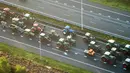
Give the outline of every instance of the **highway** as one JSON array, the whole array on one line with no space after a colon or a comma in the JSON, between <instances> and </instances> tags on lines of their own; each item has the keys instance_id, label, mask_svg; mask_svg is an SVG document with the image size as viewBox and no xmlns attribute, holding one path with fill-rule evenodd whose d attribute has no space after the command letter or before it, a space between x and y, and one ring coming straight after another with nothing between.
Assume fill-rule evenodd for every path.
<instances>
[{"instance_id":1,"label":"highway","mask_svg":"<svg viewBox=\"0 0 130 73\"><path fill-rule=\"evenodd\" d=\"M129 13L123 14L125 13L119 13L114 11L108 10L90 5L91 4L86 4L89 2L83 0L83 9L84 14L83 15L84 22L84 27L87 28L101 32L107 34L119 37L125 39L130 40L130 32L129 34L130 28L129 30L130 26L129 20L130 18ZM24 7L35 10L40 12L45 13L54 17L55 18L59 18L65 21L73 23L79 26L81 26L80 21L81 23L81 13L80 6L81 8L80 0L34 0L29 0L26 2L21 2L17 0L3 0L10 3L16 4L17 6Z\"/></svg>"},{"instance_id":2,"label":"highway","mask_svg":"<svg viewBox=\"0 0 130 73\"><path fill-rule=\"evenodd\" d=\"M38 45L41 43L38 43L38 39L37 37L32 39L31 41L28 37L27 37L23 35L22 34L23 37L20 36L22 35L17 34L15 34L13 35L11 31L8 29L4 29L0 28L0 42L3 42L17 47L24 48L25 50L39 54L40 48L41 50L41 55L49 57L59 61L79 67L92 71L95 73L128 73L127 71L123 71L122 66L123 65L119 62L117 65L117 67L112 66L107 64L102 63L100 60L100 55L98 55L98 54L93 57L89 56L84 56L83 50L87 48L87 45L83 42L82 37L83 36L77 35L77 37L75 38L77 42L76 41L76 46L69 50L69 51L66 55L65 52L59 50L55 48L56 46L55 47L55 42L54 40L51 44L51 46L49 46L41 44L41 46ZM47 33L52 29L56 30L56 32L60 34L61 37L66 37L62 35L62 30L49 26L46 26L45 31L45 33L49 34ZM102 45L104 44L99 43ZM43 23L42 25L44 25ZM103 45L102 47L104 47Z\"/></svg>"}]
</instances>

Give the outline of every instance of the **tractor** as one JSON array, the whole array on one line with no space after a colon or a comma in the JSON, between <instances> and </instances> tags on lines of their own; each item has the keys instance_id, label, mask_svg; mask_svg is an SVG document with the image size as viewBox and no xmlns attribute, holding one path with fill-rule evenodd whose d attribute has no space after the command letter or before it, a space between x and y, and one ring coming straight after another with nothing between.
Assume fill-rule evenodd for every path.
<instances>
[{"instance_id":1,"label":"tractor","mask_svg":"<svg viewBox=\"0 0 130 73\"><path fill-rule=\"evenodd\" d=\"M125 70L129 70L130 68L130 58L126 58L124 62L123 63L123 69Z\"/></svg>"},{"instance_id":2,"label":"tractor","mask_svg":"<svg viewBox=\"0 0 130 73\"><path fill-rule=\"evenodd\" d=\"M91 43L89 42L93 40L94 42L95 38L96 37L94 37L90 34L92 33L86 32L84 38L83 36L83 41L87 43Z\"/></svg>"},{"instance_id":3,"label":"tractor","mask_svg":"<svg viewBox=\"0 0 130 73\"><path fill-rule=\"evenodd\" d=\"M21 19L26 23L24 24L31 24L31 26L34 22L34 18L33 17L32 18L30 14L26 13L26 15L25 13Z\"/></svg>"},{"instance_id":4,"label":"tractor","mask_svg":"<svg viewBox=\"0 0 130 73\"><path fill-rule=\"evenodd\" d=\"M66 51L68 51L71 47L71 45L67 42L66 42L64 38L60 38L56 45L58 46L55 48L60 49Z\"/></svg>"},{"instance_id":5,"label":"tractor","mask_svg":"<svg viewBox=\"0 0 130 73\"><path fill-rule=\"evenodd\" d=\"M110 51L112 47L120 48L120 45L116 43L115 44L115 40L111 39L109 40L108 40L106 44L106 48Z\"/></svg>"},{"instance_id":6,"label":"tractor","mask_svg":"<svg viewBox=\"0 0 130 73\"><path fill-rule=\"evenodd\" d=\"M93 49L95 52L100 53L101 53L101 46L96 43L98 42L94 41L90 41L89 46L88 44L88 49Z\"/></svg>"},{"instance_id":7,"label":"tractor","mask_svg":"<svg viewBox=\"0 0 130 73\"><path fill-rule=\"evenodd\" d=\"M0 11L0 21L4 21L6 18L6 16L4 12L2 11Z\"/></svg>"},{"instance_id":8,"label":"tractor","mask_svg":"<svg viewBox=\"0 0 130 73\"><path fill-rule=\"evenodd\" d=\"M22 34L24 31L25 30L20 27L14 24L12 24L9 26L10 28L13 32L14 33L18 33Z\"/></svg>"},{"instance_id":9,"label":"tractor","mask_svg":"<svg viewBox=\"0 0 130 73\"><path fill-rule=\"evenodd\" d=\"M55 30L51 30L49 34L49 37L54 40L58 40L60 37L60 35L56 33L56 31Z\"/></svg>"},{"instance_id":10,"label":"tractor","mask_svg":"<svg viewBox=\"0 0 130 73\"><path fill-rule=\"evenodd\" d=\"M112 55L111 54L109 51L107 51L103 54L105 55L102 55L101 60L102 62L107 63L113 65L117 64L116 63L116 57Z\"/></svg>"},{"instance_id":11,"label":"tractor","mask_svg":"<svg viewBox=\"0 0 130 73\"><path fill-rule=\"evenodd\" d=\"M13 19L11 18L15 17L16 14L15 13L10 11L10 8L3 8L3 13L5 14L5 18L8 19Z\"/></svg>"},{"instance_id":12,"label":"tractor","mask_svg":"<svg viewBox=\"0 0 130 73\"><path fill-rule=\"evenodd\" d=\"M95 55L95 51L94 50L90 48L91 49L88 49L84 50L84 53L87 57L87 55L94 56Z\"/></svg>"},{"instance_id":13,"label":"tractor","mask_svg":"<svg viewBox=\"0 0 130 73\"><path fill-rule=\"evenodd\" d=\"M40 24L34 23L32 28L31 29L32 32L36 34L38 34L44 30L38 25Z\"/></svg>"},{"instance_id":14,"label":"tractor","mask_svg":"<svg viewBox=\"0 0 130 73\"><path fill-rule=\"evenodd\" d=\"M24 25L24 22L18 18L12 18L12 23L24 29L26 28L26 25Z\"/></svg>"},{"instance_id":15,"label":"tractor","mask_svg":"<svg viewBox=\"0 0 130 73\"><path fill-rule=\"evenodd\" d=\"M76 34L75 30L71 29L70 26L66 25L68 26L65 26L64 30L63 28L63 34L66 35L72 35L73 37L77 35Z\"/></svg>"},{"instance_id":16,"label":"tractor","mask_svg":"<svg viewBox=\"0 0 130 73\"><path fill-rule=\"evenodd\" d=\"M76 46L76 40L72 39L72 36L70 35L68 35L65 41L69 43L69 44L74 46L75 44Z\"/></svg>"},{"instance_id":17,"label":"tractor","mask_svg":"<svg viewBox=\"0 0 130 73\"><path fill-rule=\"evenodd\" d=\"M44 33L40 33L39 37L41 42L44 43L50 44L51 42L51 38L48 37L50 36L48 36Z\"/></svg>"},{"instance_id":18,"label":"tractor","mask_svg":"<svg viewBox=\"0 0 130 73\"><path fill-rule=\"evenodd\" d=\"M120 47L121 53L122 51L124 55L126 55L130 56L130 45L128 44L126 44L125 47L121 48Z\"/></svg>"},{"instance_id":19,"label":"tractor","mask_svg":"<svg viewBox=\"0 0 130 73\"><path fill-rule=\"evenodd\" d=\"M3 29L7 28L8 26L7 27L7 22L5 21L1 21L1 25Z\"/></svg>"},{"instance_id":20,"label":"tractor","mask_svg":"<svg viewBox=\"0 0 130 73\"><path fill-rule=\"evenodd\" d=\"M28 36L30 38L34 37L35 35L31 30L31 29L26 28L24 31L24 35Z\"/></svg>"}]
</instances>

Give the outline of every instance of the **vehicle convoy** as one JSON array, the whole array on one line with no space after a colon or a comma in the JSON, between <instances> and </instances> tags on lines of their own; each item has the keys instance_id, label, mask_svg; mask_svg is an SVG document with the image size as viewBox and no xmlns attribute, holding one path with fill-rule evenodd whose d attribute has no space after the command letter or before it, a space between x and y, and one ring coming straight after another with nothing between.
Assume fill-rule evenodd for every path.
<instances>
[{"instance_id":1,"label":"vehicle convoy","mask_svg":"<svg viewBox=\"0 0 130 73\"><path fill-rule=\"evenodd\" d=\"M83 36L83 41L87 43L90 43L90 41L94 41L95 40L95 36L94 38L91 33L87 32L86 31L84 38Z\"/></svg>"},{"instance_id":2,"label":"vehicle convoy","mask_svg":"<svg viewBox=\"0 0 130 73\"><path fill-rule=\"evenodd\" d=\"M12 15L11 18L10 22L5 21L7 13L9 12L10 15L10 9L7 8L7 10L5 9L2 11L0 11L0 21L2 28L6 28L8 27L14 32L12 33L16 33L16 32L21 35L25 35L25 36L29 37L29 39L35 38L40 41L38 42L40 43L44 43L48 45L49 44L53 43L52 46L52 47L56 47L58 49L65 51L69 51L71 48L76 46L77 48L77 43L76 39L79 38L79 37L74 38L75 35L76 37L76 33L75 30L71 29L70 26L65 26L63 30L63 34L67 36L62 36L67 38L62 38L55 30L51 30L49 33L49 34L43 31L46 31L44 26L39 24L35 22L34 18L30 16L30 14L17 15L19 16L17 17ZM128 44L127 44L123 47L122 47L118 44L113 39L107 40L107 41L106 45L102 44L100 44L104 42L98 41L97 41L93 35L91 33L87 32L86 32L84 37L82 38L80 37L80 39L85 42L87 43L87 47L84 51L80 50L80 52L84 53L87 56L93 56L97 57L97 52L99 55L103 55L101 57L101 61L105 63L111 64L112 65L116 65L117 62L116 61L120 59L121 59L121 61L125 58L126 58L124 62L123 63L123 69L126 70L130 69L130 45ZM52 42L53 40L57 41L59 42ZM80 43L83 44L84 47L84 43ZM36 38L39 37L38 39ZM105 47L107 48L102 48ZM11 24L8 24L9 23ZM85 45L86 47L86 44Z\"/></svg>"},{"instance_id":3,"label":"vehicle convoy","mask_svg":"<svg viewBox=\"0 0 130 73\"><path fill-rule=\"evenodd\" d=\"M109 63L107 64L115 65L116 63L116 57L112 55L111 54L109 51L106 51L101 57L101 61L104 63Z\"/></svg>"},{"instance_id":4,"label":"vehicle convoy","mask_svg":"<svg viewBox=\"0 0 130 73\"><path fill-rule=\"evenodd\" d=\"M76 36L76 34L75 30L71 29L71 27L67 25L67 26L64 27L63 32L64 35L71 35L72 37Z\"/></svg>"},{"instance_id":5,"label":"vehicle convoy","mask_svg":"<svg viewBox=\"0 0 130 73\"><path fill-rule=\"evenodd\" d=\"M49 33L49 37L53 40L54 40L58 41L60 37L61 36L57 33L56 32L55 30L51 30Z\"/></svg>"},{"instance_id":6,"label":"vehicle convoy","mask_svg":"<svg viewBox=\"0 0 130 73\"><path fill-rule=\"evenodd\" d=\"M64 51L68 51L71 47L71 45L67 42L66 42L64 38L60 38L58 42L55 44L57 45L56 48L59 49L63 50Z\"/></svg>"},{"instance_id":7,"label":"vehicle convoy","mask_svg":"<svg viewBox=\"0 0 130 73\"><path fill-rule=\"evenodd\" d=\"M129 70L130 68L130 58L126 58L124 62L123 63L123 69L125 70Z\"/></svg>"}]
</instances>

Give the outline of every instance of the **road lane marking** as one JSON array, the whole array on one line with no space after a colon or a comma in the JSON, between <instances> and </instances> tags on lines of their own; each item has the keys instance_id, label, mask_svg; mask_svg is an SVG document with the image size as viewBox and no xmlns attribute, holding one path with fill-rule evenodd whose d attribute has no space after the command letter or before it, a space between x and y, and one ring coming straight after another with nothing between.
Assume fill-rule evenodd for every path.
<instances>
[{"instance_id":1,"label":"road lane marking","mask_svg":"<svg viewBox=\"0 0 130 73\"><path fill-rule=\"evenodd\" d=\"M110 18L112 16L107 16Z\"/></svg>"},{"instance_id":2,"label":"road lane marking","mask_svg":"<svg viewBox=\"0 0 130 73\"><path fill-rule=\"evenodd\" d=\"M89 11L92 13L94 11Z\"/></svg>"},{"instance_id":3,"label":"road lane marking","mask_svg":"<svg viewBox=\"0 0 130 73\"><path fill-rule=\"evenodd\" d=\"M97 14L101 15L103 14L99 13Z\"/></svg>"},{"instance_id":4,"label":"road lane marking","mask_svg":"<svg viewBox=\"0 0 130 73\"><path fill-rule=\"evenodd\" d=\"M57 3L58 3L58 1L54 1Z\"/></svg>"},{"instance_id":5,"label":"road lane marking","mask_svg":"<svg viewBox=\"0 0 130 73\"><path fill-rule=\"evenodd\" d=\"M74 4L72 7L76 8L75 7Z\"/></svg>"},{"instance_id":6,"label":"road lane marking","mask_svg":"<svg viewBox=\"0 0 130 73\"><path fill-rule=\"evenodd\" d=\"M118 17L117 20L120 20Z\"/></svg>"},{"instance_id":7,"label":"road lane marking","mask_svg":"<svg viewBox=\"0 0 130 73\"><path fill-rule=\"evenodd\" d=\"M27 44L26 44L22 42L20 42L16 40L12 39L2 36L0 36L0 38L4 38L3 39L11 41L17 43L25 45L39 50L52 54L60 57L65 58L69 60L71 60L79 63L85 65L98 69L104 71L111 73L116 73L114 72L113 71L102 68L91 64L80 61L69 57L67 57L63 55L58 54L50 51L46 51L48 50L38 48L38 47Z\"/></svg>"},{"instance_id":8,"label":"road lane marking","mask_svg":"<svg viewBox=\"0 0 130 73\"><path fill-rule=\"evenodd\" d=\"M125 21L128 23L129 23L129 21Z\"/></svg>"},{"instance_id":9,"label":"road lane marking","mask_svg":"<svg viewBox=\"0 0 130 73\"><path fill-rule=\"evenodd\" d=\"M106 11L120 15L127 17L130 17L130 15L125 14L113 11L106 9L102 8L92 5L84 3L83 4L83 5L87 5L87 6L95 8ZM81 5L81 2L74 0L69 0L77 3L80 3Z\"/></svg>"},{"instance_id":10,"label":"road lane marking","mask_svg":"<svg viewBox=\"0 0 130 73\"><path fill-rule=\"evenodd\" d=\"M9 5L17 6L28 11L30 11L36 13L41 14L45 16L46 16L57 19L58 20L64 20L66 22L77 25L77 26L81 26L78 24L81 24L73 21L72 21L62 18L61 18L57 16L56 16L46 13L39 11L26 7L22 6L12 3L5 1L3 1L1 2ZM102 29L95 28L90 26L85 25L84 27L92 30L98 31L102 33L115 36L121 38L125 39L130 40L130 38L120 35L110 32L102 30Z\"/></svg>"}]
</instances>

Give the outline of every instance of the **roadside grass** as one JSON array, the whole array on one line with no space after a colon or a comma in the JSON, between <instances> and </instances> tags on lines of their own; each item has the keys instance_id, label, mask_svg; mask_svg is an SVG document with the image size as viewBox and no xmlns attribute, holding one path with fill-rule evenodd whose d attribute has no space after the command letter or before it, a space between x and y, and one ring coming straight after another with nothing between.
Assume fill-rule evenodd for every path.
<instances>
[{"instance_id":1,"label":"roadside grass","mask_svg":"<svg viewBox=\"0 0 130 73\"><path fill-rule=\"evenodd\" d=\"M123 2L119 0L88 0L94 2L108 6L120 9L120 10L129 11L130 13L130 3L128 2L126 3L125 1Z\"/></svg>"},{"instance_id":2,"label":"roadside grass","mask_svg":"<svg viewBox=\"0 0 130 73\"><path fill-rule=\"evenodd\" d=\"M98 32L99 31L95 31L84 28L84 30L81 30L81 27L68 23L67 23L63 21L61 21L51 18L38 14L33 13L19 8L7 5L6 5L2 3L0 3L0 7L8 7L15 11L21 12L24 13L29 13L36 18L38 18L44 21L46 21L50 23L55 24L57 26L62 26L63 27L67 25L71 26L72 28L78 31L81 31L85 33L88 32L92 33L93 35L97 37L97 39L101 39L105 40L112 39L116 40L118 43L125 44L130 44L130 41L128 40L126 40L112 36Z\"/></svg>"},{"instance_id":3,"label":"roadside grass","mask_svg":"<svg viewBox=\"0 0 130 73\"><path fill-rule=\"evenodd\" d=\"M4 43L0 43L0 51L2 51L7 52L14 56L19 57L21 57L32 61L38 64L43 65L50 66L57 69L61 70L66 71L69 73L93 73L90 71L86 70L76 67L75 67L71 65L60 62L44 56L41 57L41 61L39 55L37 54L33 54L35 53L28 52L20 48L19 48L12 46L9 45Z\"/></svg>"}]
</instances>

